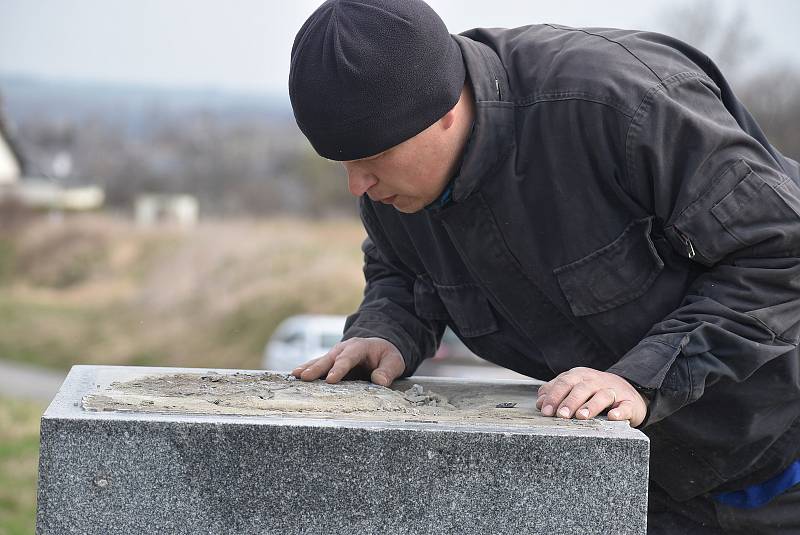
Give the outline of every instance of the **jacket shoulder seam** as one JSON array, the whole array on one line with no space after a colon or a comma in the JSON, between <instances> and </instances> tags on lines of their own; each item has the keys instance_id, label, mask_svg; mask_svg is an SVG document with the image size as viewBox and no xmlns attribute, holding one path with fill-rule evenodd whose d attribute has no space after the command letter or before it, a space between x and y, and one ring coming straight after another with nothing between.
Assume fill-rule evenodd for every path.
<instances>
[{"instance_id":1,"label":"jacket shoulder seam","mask_svg":"<svg viewBox=\"0 0 800 535\"><path fill-rule=\"evenodd\" d=\"M567 91L561 91L541 93L532 95L524 99L515 102L515 107L526 107L535 105L540 103L547 102L575 100L579 100L599 104L614 109L629 119L633 118L636 109L627 106L615 99L611 99L583 91Z\"/></svg>"},{"instance_id":2,"label":"jacket shoulder seam","mask_svg":"<svg viewBox=\"0 0 800 535\"><path fill-rule=\"evenodd\" d=\"M545 25L556 30L580 32L592 36L603 39L611 43L615 44L623 49L650 72L655 78L661 82L664 81L650 66L626 46L620 42L603 35L591 32L581 28L565 28L556 26L552 24L547 24Z\"/></svg>"}]
</instances>

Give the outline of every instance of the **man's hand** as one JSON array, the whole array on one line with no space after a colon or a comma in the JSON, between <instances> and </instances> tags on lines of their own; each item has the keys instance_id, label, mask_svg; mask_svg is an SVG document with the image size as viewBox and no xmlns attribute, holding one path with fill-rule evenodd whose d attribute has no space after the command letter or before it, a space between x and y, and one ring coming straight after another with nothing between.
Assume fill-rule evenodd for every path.
<instances>
[{"instance_id":1,"label":"man's hand","mask_svg":"<svg viewBox=\"0 0 800 535\"><path fill-rule=\"evenodd\" d=\"M536 406L545 416L557 416L563 418L589 419L595 417L607 408L611 408L608 414L608 420L629 420L632 427L636 427L642 423L647 413L647 402L631 384L618 375L583 367L577 367L559 375L554 379L539 388Z\"/></svg>"},{"instance_id":2,"label":"man's hand","mask_svg":"<svg viewBox=\"0 0 800 535\"><path fill-rule=\"evenodd\" d=\"M371 373L370 378L373 383L383 386L388 386L405 371L405 362L398 349L391 343L384 339L378 338L352 338L337 344L327 353L321 357L314 359L299 366L292 371L292 375L305 381L315 380L325 375L327 383L337 383L348 373L355 368L360 367Z\"/></svg>"}]
</instances>

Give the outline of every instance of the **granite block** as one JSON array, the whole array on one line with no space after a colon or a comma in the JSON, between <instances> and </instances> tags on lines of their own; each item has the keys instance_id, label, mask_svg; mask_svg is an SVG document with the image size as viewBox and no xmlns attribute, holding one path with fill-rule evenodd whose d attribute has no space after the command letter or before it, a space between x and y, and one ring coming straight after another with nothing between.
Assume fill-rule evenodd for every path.
<instances>
[{"instance_id":1,"label":"granite block","mask_svg":"<svg viewBox=\"0 0 800 535\"><path fill-rule=\"evenodd\" d=\"M44 534L77 533L215 533L224 534L299 533L392 533L645 534L649 444L646 437L623 422L563 420L541 417L534 407L537 382L508 380L478 381L420 378L398 381L388 389L356 380L339 385L293 381L285 375L256 371L88 366L75 366L42 419L37 532Z\"/></svg>"}]
</instances>

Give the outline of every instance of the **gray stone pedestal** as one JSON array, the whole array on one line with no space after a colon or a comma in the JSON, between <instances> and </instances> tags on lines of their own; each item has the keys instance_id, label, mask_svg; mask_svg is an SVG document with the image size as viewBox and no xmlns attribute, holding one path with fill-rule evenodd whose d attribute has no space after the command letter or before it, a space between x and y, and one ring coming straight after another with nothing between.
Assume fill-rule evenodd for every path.
<instances>
[{"instance_id":1,"label":"gray stone pedestal","mask_svg":"<svg viewBox=\"0 0 800 535\"><path fill-rule=\"evenodd\" d=\"M534 405L537 383L530 381L472 381L420 378L398 381L389 389L358 381L334 385L289 380L285 375L255 371L87 366L75 366L42 419L37 528L39 533L133 534L382 533L644 534L646 529L648 438L623 422L559 420L540 416Z\"/></svg>"}]
</instances>

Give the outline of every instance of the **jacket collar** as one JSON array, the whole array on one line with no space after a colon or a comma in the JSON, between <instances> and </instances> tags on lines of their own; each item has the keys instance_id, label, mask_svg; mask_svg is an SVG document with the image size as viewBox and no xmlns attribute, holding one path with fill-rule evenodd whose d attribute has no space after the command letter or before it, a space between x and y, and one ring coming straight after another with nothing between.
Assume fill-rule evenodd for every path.
<instances>
[{"instance_id":1,"label":"jacket collar","mask_svg":"<svg viewBox=\"0 0 800 535\"><path fill-rule=\"evenodd\" d=\"M460 47L475 99L475 114L473 130L466 147L459 173L454 179L453 200L459 202L467 198L479 185L485 176L489 175L506 159L514 145L514 107L511 97L506 71L499 57L489 46L461 35L452 36Z\"/></svg>"}]
</instances>

